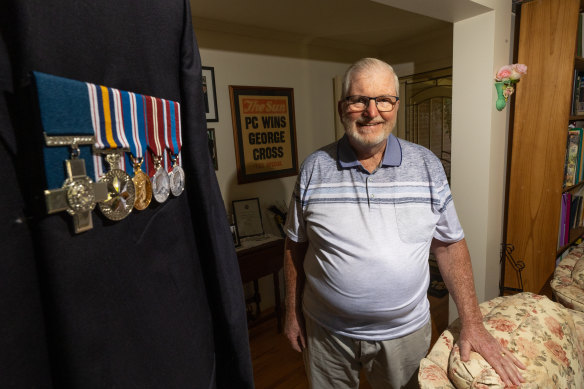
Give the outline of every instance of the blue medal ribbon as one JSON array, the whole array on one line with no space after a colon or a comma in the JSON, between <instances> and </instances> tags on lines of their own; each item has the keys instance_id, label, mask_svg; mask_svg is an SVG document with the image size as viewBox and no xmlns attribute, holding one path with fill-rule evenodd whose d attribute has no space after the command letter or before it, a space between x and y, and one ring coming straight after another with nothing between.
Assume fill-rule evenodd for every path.
<instances>
[{"instance_id":1,"label":"blue medal ribbon","mask_svg":"<svg viewBox=\"0 0 584 389\"><path fill-rule=\"evenodd\" d=\"M82 135L93 135L93 127L89 105L89 99L86 86L83 82L73 80L38 72L32 72L35 81L40 113L40 117L43 129L49 136ZM64 161L71 158L71 152L69 147L50 147L44 146L43 154L47 184L47 189L53 189L60 188L65 180ZM80 158L84 159L88 175L95 181L93 173L93 162L91 156L91 146L80 146Z\"/></svg>"},{"instance_id":2,"label":"blue medal ribbon","mask_svg":"<svg viewBox=\"0 0 584 389\"><path fill-rule=\"evenodd\" d=\"M146 138L144 110L144 100L143 96L135 94L131 92L121 91L122 111L126 138L128 141L131 154L135 158L143 158L144 152L146 148Z\"/></svg>"}]
</instances>

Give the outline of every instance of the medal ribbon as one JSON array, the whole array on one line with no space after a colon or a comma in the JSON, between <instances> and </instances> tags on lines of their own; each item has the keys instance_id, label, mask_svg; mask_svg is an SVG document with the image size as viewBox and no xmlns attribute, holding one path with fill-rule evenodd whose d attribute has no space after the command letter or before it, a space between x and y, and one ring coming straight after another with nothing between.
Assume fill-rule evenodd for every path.
<instances>
[{"instance_id":1,"label":"medal ribbon","mask_svg":"<svg viewBox=\"0 0 584 389\"><path fill-rule=\"evenodd\" d=\"M144 112L144 96L135 94L136 93L122 91L121 94L123 110L123 120L125 124L125 131L126 139L131 140L129 143L130 152L134 158L142 158L146 147L145 119Z\"/></svg>"},{"instance_id":2,"label":"medal ribbon","mask_svg":"<svg viewBox=\"0 0 584 389\"><path fill-rule=\"evenodd\" d=\"M171 101L164 100L167 114L165 124L166 122L165 140L166 146L172 155L178 157L180 153L182 145L182 136L180 116L180 103Z\"/></svg>"},{"instance_id":3,"label":"medal ribbon","mask_svg":"<svg viewBox=\"0 0 584 389\"><path fill-rule=\"evenodd\" d=\"M43 130L49 135L95 135L96 139L95 147L102 149L113 148L126 148L136 157L148 157L150 153L145 153L147 147L157 156L166 157L166 148L173 154L179 154L182 145L180 113L180 103L97 85L33 71L35 81ZM62 167L63 161L70 158L70 150L66 147L47 147L43 149L48 190L61 187L65 177ZM86 162L87 174L95 181L105 174L102 157L94 155L93 160L87 157L91 152L90 146L80 146L82 156ZM125 160L122 158L120 167L124 170ZM150 165L153 160L145 158ZM146 172L154 174L153 168ZM164 158L164 165L169 162Z\"/></svg>"},{"instance_id":4,"label":"medal ribbon","mask_svg":"<svg viewBox=\"0 0 584 389\"><path fill-rule=\"evenodd\" d=\"M126 137L126 127L132 128L132 121L127 119L127 126L124 122L124 108L130 110L131 106L129 102L126 103L128 107L124 107L122 99L122 92L117 89L86 83L89 96L92 121L96 138L96 147L103 149L113 149L122 148L129 149L130 145ZM96 154L94 157L97 177L101 177L105 172L101 156ZM125 171L125 160L123 157L120 161L120 168Z\"/></svg>"},{"instance_id":5,"label":"medal ribbon","mask_svg":"<svg viewBox=\"0 0 584 389\"><path fill-rule=\"evenodd\" d=\"M161 162L166 166L165 143L165 106L161 99L156 98L149 96L145 96L146 103L145 101L147 124L147 143L148 147L155 156L161 159ZM151 174L155 173L154 169L151 169Z\"/></svg>"},{"instance_id":6,"label":"medal ribbon","mask_svg":"<svg viewBox=\"0 0 584 389\"><path fill-rule=\"evenodd\" d=\"M119 90L87 83L88 88L90 95L91 107L97 146L102 149L129 148L129 144L126 136L124 118L123 112L125 108L130 109L130 103L127 101L128 107L123 107L122 94ZM131 127L132 123L129 119L127 125Z\"/></svg>"},{"instance_id":7,"label":"medal ribbon","mask_svg":"<svg viewBox=\"0 0 584 389\"><path fill-rule=\"evenodd\" d=\"M50 136L93 135L92 120L89 109L90 103L88 99L87 90L83 82L34 71L33 73L39 105L39 113L43 131ZM63 161L71 158L71 152L69 147L50 147L44 146L43 155L47 189L56 189L61 187L65 178L63 166ZM85 160L87 175L95 181L93 174L93 162L91 158L91 146L78 146L81 151L80 158Z\"/></svg>"}]
</instances>

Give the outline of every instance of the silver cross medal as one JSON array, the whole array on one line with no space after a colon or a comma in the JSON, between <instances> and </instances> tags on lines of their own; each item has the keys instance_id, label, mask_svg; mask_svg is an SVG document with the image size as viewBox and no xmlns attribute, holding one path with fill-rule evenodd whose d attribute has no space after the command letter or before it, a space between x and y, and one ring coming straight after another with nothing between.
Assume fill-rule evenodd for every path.
<instances>
[{"instance_id":1,"label":"silver cross medal","mask_svg":"<svg viewBox=\"0 0 584 389\"><path fill-rule=\"evenodd\" d=\"M45 141L47 146L71 146L71 159L65 161L65 168L67 177L61 189L45 190L45 198L48 214L52 214L65 211L73 216L75 234L87 231L93 228L91 211L95 208L97 202L106 200L108 192L106 183L94 183L86 174L85 163L84 159L79 158L80 151L78 145L93 145L95 142L95 136L49 136L45 133Z\"/></svg>"}]
</instances>

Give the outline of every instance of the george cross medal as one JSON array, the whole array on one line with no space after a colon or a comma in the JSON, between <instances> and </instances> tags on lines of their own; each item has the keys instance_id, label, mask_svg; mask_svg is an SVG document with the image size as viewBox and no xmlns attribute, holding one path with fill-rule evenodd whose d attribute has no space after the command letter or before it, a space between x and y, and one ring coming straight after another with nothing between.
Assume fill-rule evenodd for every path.
<instances>
[{"instance_id":1,"label":"george cross medal","mask_svg":"<svg viewBox=\"0 0 584 389\"><path fill-rule=\"evenodd\" d=\"M65 161L65 168L67 176L62 188L44 191L46 205L48 214L53 214L58 212L65 211L73 216L75 233L79 233L87 231L93 228L91 212L94 209L97 202L105 199L107 195L107 189L105 185L101 183L94 183L86 174L85 163L84 159L79 158L79 150L78 145L83 144L93 144L94 140L94 136L77 136L73 137L65 136L49 136L45 134L45 139L47 146L57 146L70 145L72 149L71 159Z\"/></svg>"}]
</instances>

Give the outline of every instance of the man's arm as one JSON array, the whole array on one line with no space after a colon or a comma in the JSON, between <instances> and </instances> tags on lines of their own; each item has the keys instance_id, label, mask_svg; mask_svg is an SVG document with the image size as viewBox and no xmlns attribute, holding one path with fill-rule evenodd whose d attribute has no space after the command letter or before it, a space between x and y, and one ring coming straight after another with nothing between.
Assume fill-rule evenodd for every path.
<instances>
[{"instance_id":1,"label":"man's arm","mask_svg":"<svg viewBox=\"0 0 584 389\"><path fill-rule=\"evenodd\" d=\"M285 243L284 266L283 264L285 283L285 319L284 332L294 350L301 352L306 346L304 320L302 310L302 297L305 281L305 275L303 267L304 258L308 247L308 242L296 243L286 237Z\"/></svg>"},{"instance_id":2,"label":"man's arm","mask_svg":"<svg viewBox=\"0 0 584 389\"><path fill-rule=\"evenodd\" d=\"M478 352L496 371L505 384L509 385L513 384L518 385L524 380L518 368L525 369L525 365L518 360L511 352L504 347L487 331L482 322L483 318L479 308L475 290L469 251L464 239L454 243L445 243L434 239L431 248L437 260L440 272L457 307L462 325L459 342L461 358L464 362L469 360L471 350Z\"/></svg>"}]
</instances>

